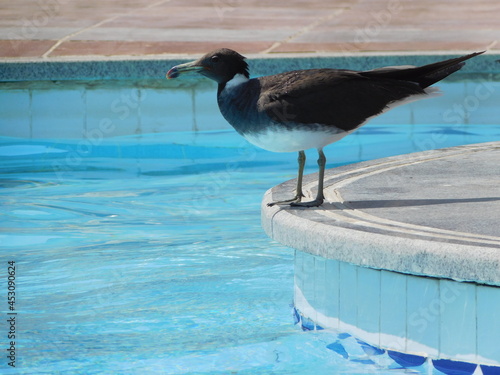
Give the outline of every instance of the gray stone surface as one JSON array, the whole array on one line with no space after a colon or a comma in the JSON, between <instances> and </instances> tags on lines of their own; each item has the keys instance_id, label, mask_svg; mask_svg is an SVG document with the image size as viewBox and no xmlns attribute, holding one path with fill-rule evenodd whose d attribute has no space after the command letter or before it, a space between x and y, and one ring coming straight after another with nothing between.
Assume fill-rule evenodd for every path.
<instances>
[{"instance_id":1,"label":"gray stone surface","mask_svg":"<svg viewBox=\"0 0 500 375\"><path fill-rule=\"evenodd\" d=\"M267 234L277 241L291 247L317 255L363 266L419 275L424 275L500 286L500 141L411 154L365 162L328 170L325 179L325 194L327 201L321 207L309 209L281 206L267 207L266 203L291 196L295 184L293 180L277 186L267 192L262 203L262 225ZM306 195L315 196L317 175L309 175L305 180Z\"/></svg>"}]
</instances>

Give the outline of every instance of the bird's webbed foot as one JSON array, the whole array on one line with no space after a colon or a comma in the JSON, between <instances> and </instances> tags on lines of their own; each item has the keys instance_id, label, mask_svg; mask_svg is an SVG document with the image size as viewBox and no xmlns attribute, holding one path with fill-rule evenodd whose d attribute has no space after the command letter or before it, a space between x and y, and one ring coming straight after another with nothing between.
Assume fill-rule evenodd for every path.
<instances>
[{"instance_id":1,"label":"bird's webbed foot","mask_svg":"<svg viewBox=\"0 0 500 375\"><path fill-rule=\"evenodd\" d=\"M323 198L317 198L312 201L304 202L294 202L290 203L290 206L295 207L317 207L323 204L324 200Z\"/></svg>"},{"instance_id":2,"label":"bird's webbed foot","mask_svg":"<svg viewBox=\"0 0 500 375\"><path fill-rule=\"evenodd\" d=\"M275 205L291 205L298 204L300 203L303 196L302 194L297 194L294 198L286 200L273 202L267 204L268 207L271 207Z\"/></svg>"}]
</instances>

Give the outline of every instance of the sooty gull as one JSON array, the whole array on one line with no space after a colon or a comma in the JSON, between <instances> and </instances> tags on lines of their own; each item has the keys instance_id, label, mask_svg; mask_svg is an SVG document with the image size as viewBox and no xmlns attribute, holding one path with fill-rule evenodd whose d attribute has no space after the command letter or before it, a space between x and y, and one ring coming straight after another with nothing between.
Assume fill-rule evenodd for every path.
<instances>
[{"instance_id":1,"label":"sooty gull","mask_svg":"<svg viewBox=\"0 0 500 375\"><path fill-rule=\"evenodd\" d=\"M412 66L385 67L367 71L356 71L344 69L313 69L292 71L250 79L248 68L245 57L230 49L222 48L208 53L195 61L175 66L168 71L167 78L172 79L186 72L195 72L218 82L217 99L221 113L239 134L258 147L275 152L298 152L298 175L296 193L294 198L268 204L289 204L293 206L313 207L321 205L324 201L323 184L326 160L323 150L325 146L341 139L365 124L369 120L399 105L437 95L437 89L430 86L460 69L464 61L485 52L479 52L418 67ZM317 196L313 201L303 202L302 181L305 159L305 149L316 148L319 155L318 163L319 171Z\"/></svg>"}]
</instances>

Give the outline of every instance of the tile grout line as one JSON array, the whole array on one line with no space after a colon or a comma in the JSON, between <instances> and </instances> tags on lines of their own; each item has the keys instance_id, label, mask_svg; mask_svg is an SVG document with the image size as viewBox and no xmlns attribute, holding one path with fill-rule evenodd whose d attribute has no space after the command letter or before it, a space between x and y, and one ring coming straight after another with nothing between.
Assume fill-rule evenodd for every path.
<instances>
[{"instance_id":1,"label":"tile grout line","mask_svg":"<svg viewBox=\"0 0 500 375\"><path fill-rule=\"evenodd\" d=\"M44 59L48 58L52 52L56 49L62 44L75 36L80 34L84 32L101 26L106 23L110 22L116 19L144 9L149 9L157 6L172 1L170 0L161 0L142 8L138 9L132 9L127 12L116 15L101 21L97 23L79 30L67 35L59 40L48 50L41 56Z\"/></svg>"},{"instance_id":2,"label":"tile grout line","mask_svg":"<svg viewBox=\"0 0 500 375\"><path fill-rule=\"evenodd\" d=\"M321 18L302 28L295 33L284 39L280 41L274 43L268 48L257 53L259 54L265 54L273 52L277 48L283 44L288 43L294 39L310 31L319 25L343 13L347 8L339 8L341 9L336 9L333 13Z\"/></svg>"}]
</instances>

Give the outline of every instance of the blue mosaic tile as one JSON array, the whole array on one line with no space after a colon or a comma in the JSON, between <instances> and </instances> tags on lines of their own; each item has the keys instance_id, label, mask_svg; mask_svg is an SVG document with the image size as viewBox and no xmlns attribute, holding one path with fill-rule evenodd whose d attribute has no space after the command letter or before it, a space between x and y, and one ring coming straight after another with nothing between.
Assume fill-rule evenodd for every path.
<instances>
[{"instance_id":1,"label":"blue mosaic tile","mask_svg":"<svg viewBox=\"0 0 500 375\"><path fill-rule=\"evenodd\" d=\"M326 348L333 351L337 353L346 359L350 358L344 346L338 341L335 342L326 346Z\"/></svg>"},{"instance_id":2,"label":"blue mosaic tile","mask_svg":"<svg viewBox=\"0 0 500 375\"><path fill-rule=\"evenodd\" d=\"M383 349L378 348L367 343L361 340L357 339L355 340L359 343L363 350L366 354L371 356L372 355L376 356L381 355L385 353L385 350Z\"/></svg>"},{"instance_id":3,"label":"blue mosaic tile","mask_svg":"<svg viewBox=\"0 0 500 375\"><path fill-rule=\"evenodd\" d=\"M307 331L311 331L315 329L315 325L313 321L307 318L303 317L301 317L301 326L302 330Z\"/></svg>"},{"instance_id":4,"label":"blue mosaic tile","mask_svg":"<svg viewBox=\"0 0 500 375\"><path fill-rule=\"evenodd\" d=\"M293 317L294 325L298 324L300 321L300 316L298 311L294 306L293 309L292 313Z\"/></svg>"},{"instance_id":5,"label":"blue mosaic tile","mask_svg":"<svg viewBox=\"0 0 500 375\"><path fill-rule=\"evenodd\" d=\"M483 375L500 375L500 366L496 366L480 365L476 363L457 361L446 359L432 359L430 362L426 363L429 358L422 356L391 350L386 350L370 344L346 332L337 334L337 341L327 345L326 348L336 353L345 359L350 361L367 365L374 365L389 369L403 368L409 371L417 371L417 373L440 373L448 375L473 375L480 366ZM294 322L301 324L301 328L305 331L322 330L322 326L316 325L312 319L301 316L299 311L293 306ZM415 367L425 366L418 369ZM433 368L439 372L432 370Z\"/></svg>"},{"instance_id":6,"label":"blue mosaic tile","mask_svg":"<svg viewBox=\"0 0 500 375\"><path fill-rule=\"evenodd\" d=\"M376 363L369 359L353 359L350 361L354 362L358 362L357 363L373 365Z\"/></svg>"},{"instance_id":7,"label":"blue mosaic tile","mask_svg":"<svg viewBox=\"0 0 500 375\"><path fill-rule=\"evenodd\" d=\"M351 337L351 335L347 333L342 333L338 335L338 338L341 339L345 339Z\"/></svg>"},{"instance_id":8,"label":"blue mosaic tile","mask_svg":"<svg viewBox=\"0 0 500 375\"><path fill-rule=\"evenodd\" d=\"M433 360L432 362L435 368L445 374L450 375L472 375L475 371L477 367L477 364L470 363L450 360L446 359L440 359L438 360Z\"/></svg>"},{"instance_id":9,"label":"blue mosaic tile","mask_svg":"<svg viewBox=\"0 0 500 375\"><path fill-rule=\"evenodd\" d=\"M426 357L419 356L393 351L388 350L387 352L390 358L391 358L397 363L403 367L416 367L421 365L425 363L426 359Z\"/></svg>"},{"instance_id":10,"label":"blue mosaic tile","mask_svg":"<svg viewBox=\"0 0 500 375\"><path fill-rule=\"evenodd\" d=\"M500 366L496 366L480 365L483 375L500 375Z\"/></svg>"}]
</instances>

